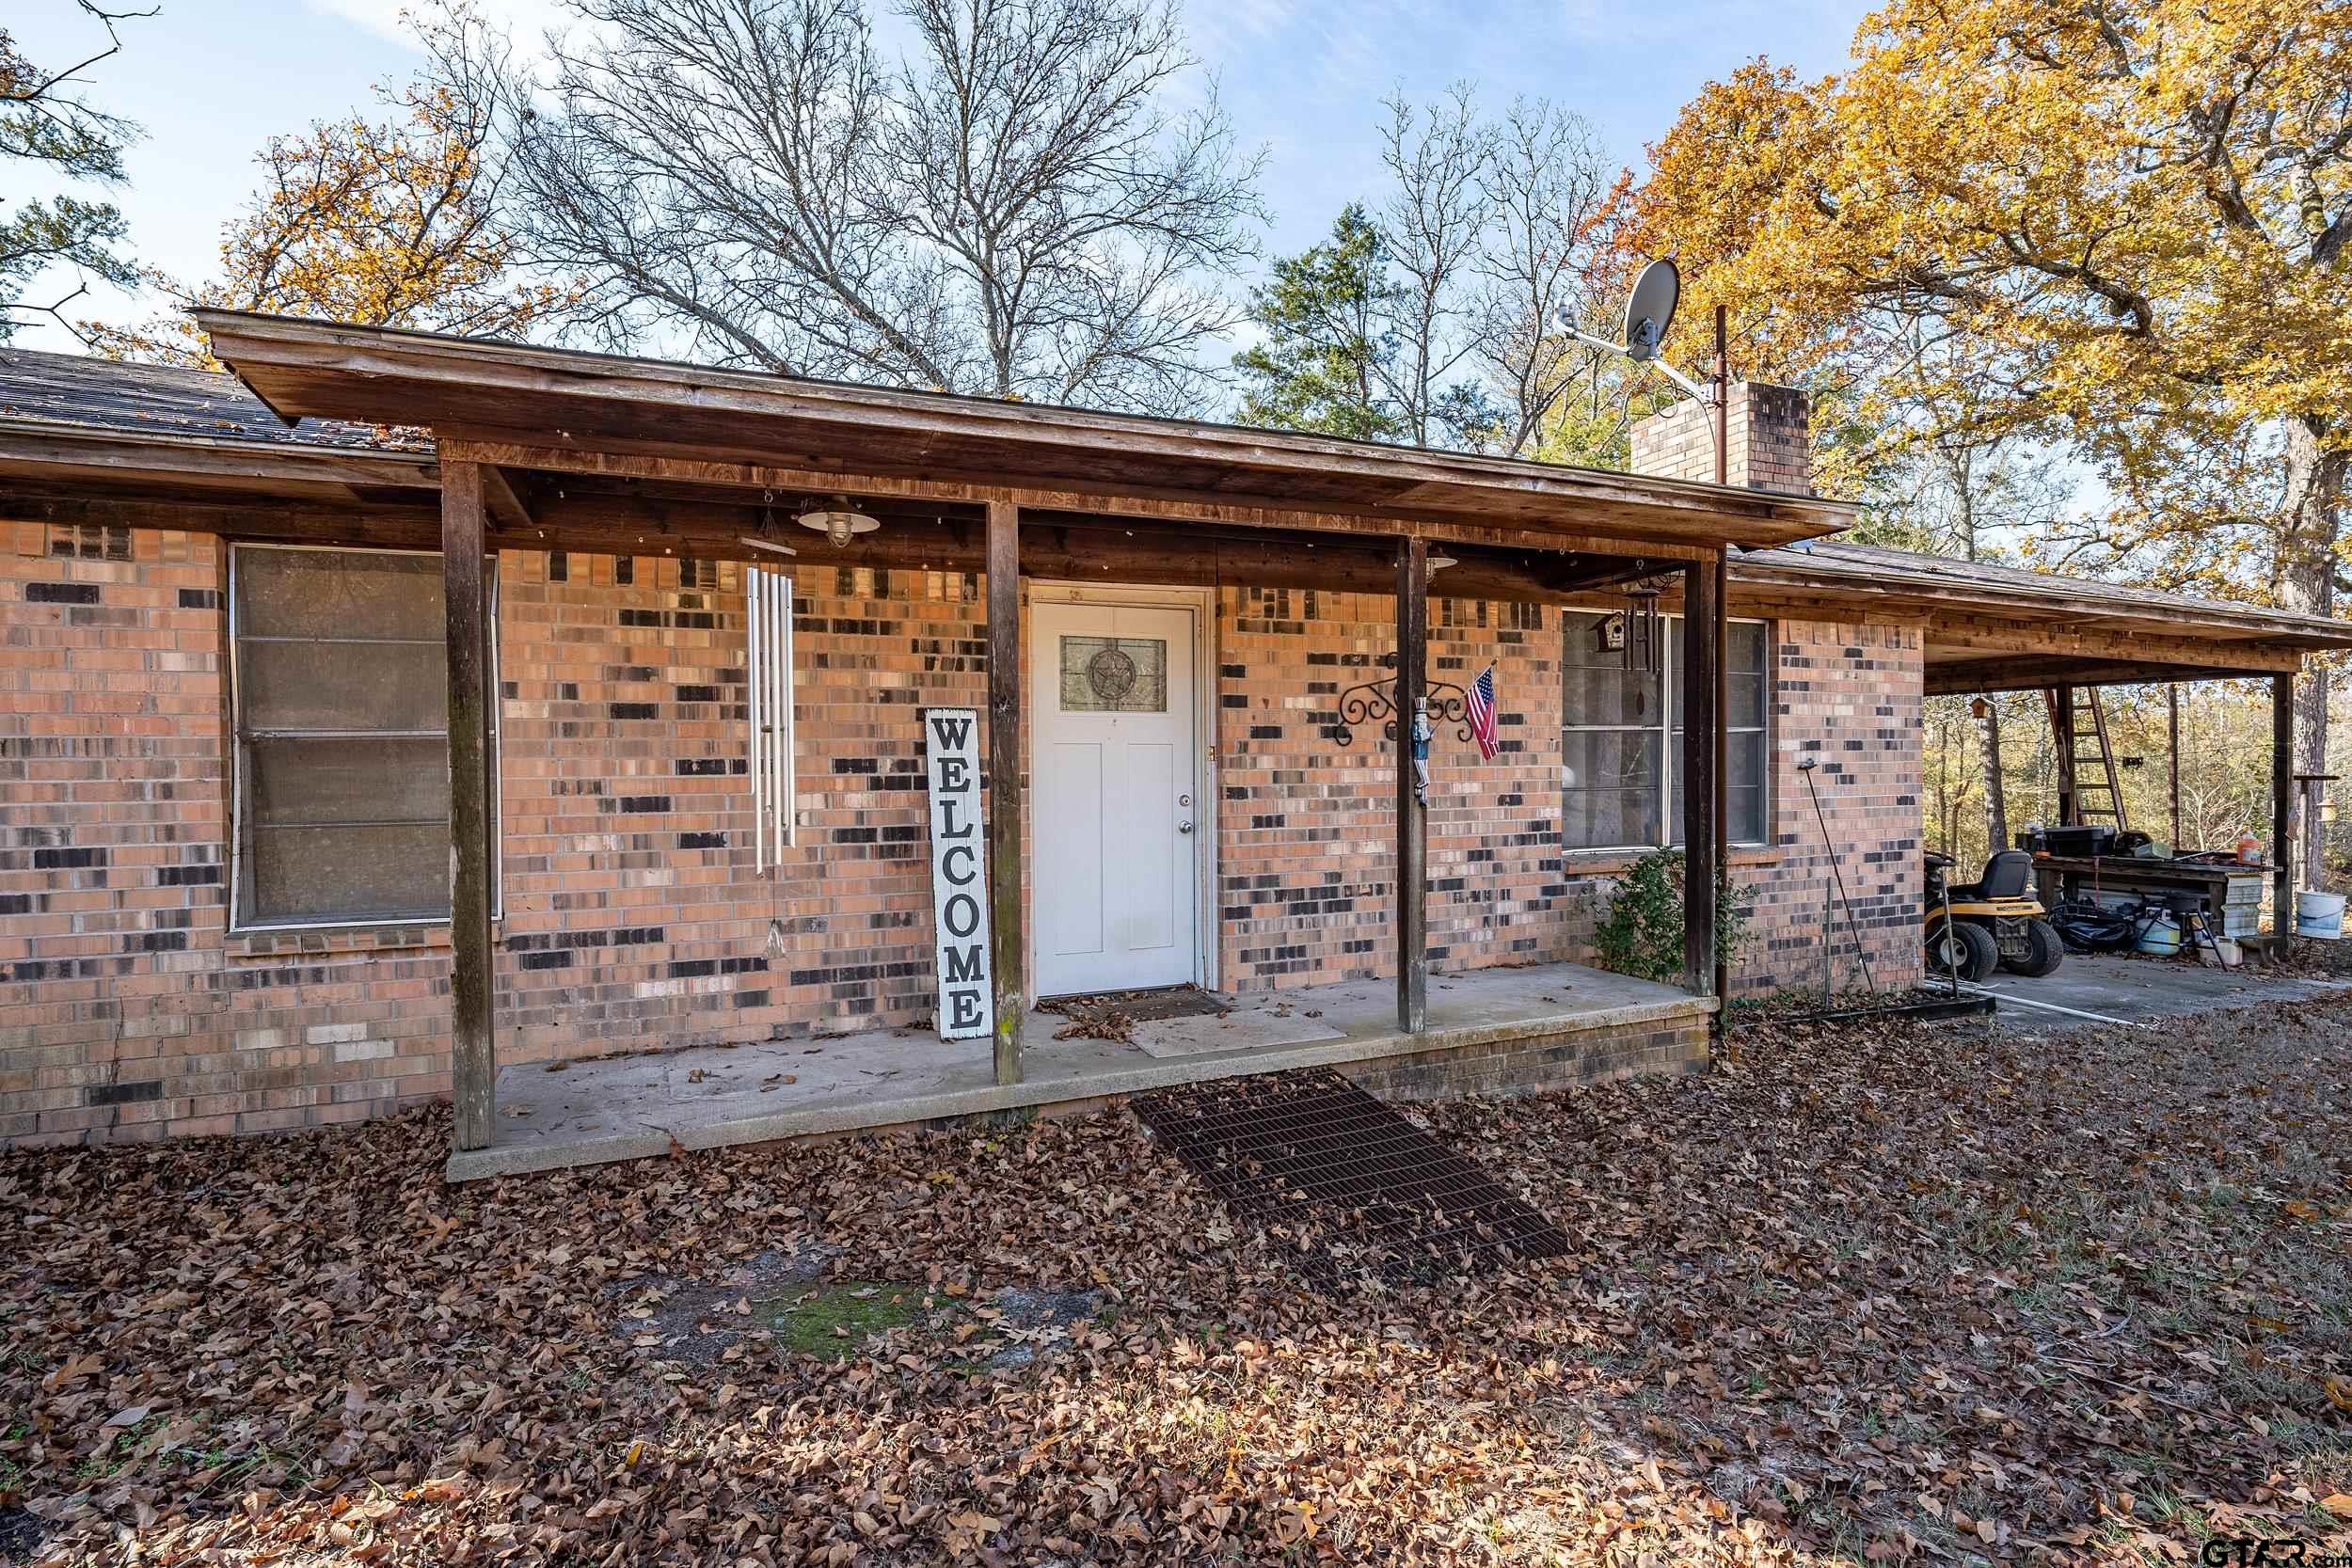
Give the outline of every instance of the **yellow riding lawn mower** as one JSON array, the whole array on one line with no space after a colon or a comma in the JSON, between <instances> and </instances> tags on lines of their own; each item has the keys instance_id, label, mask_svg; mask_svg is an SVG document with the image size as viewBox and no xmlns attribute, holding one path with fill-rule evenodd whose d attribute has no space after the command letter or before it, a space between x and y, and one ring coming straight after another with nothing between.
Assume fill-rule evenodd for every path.
<instances>
[{"instance_id":1,"label":"yellow riding lawn mower","mask_svg":"<svg viewBox=\"0 0 2352 1568\"><path fill-rule=\"evenodd\" d=\"M1948 884L1947 874L1954 863L1951 857L1931 852L1925 858L1925 934L1927 964L1931 975L1952 975L1968 982L1981 981L1998 967L2026 977L2041 977L2056 971L2063 960L2064 947L2037 897L2030 891L2032 857L2022 850L2003 850L1990 858L1979 881L1969 884Z\"/></svg>"}]
</instances>

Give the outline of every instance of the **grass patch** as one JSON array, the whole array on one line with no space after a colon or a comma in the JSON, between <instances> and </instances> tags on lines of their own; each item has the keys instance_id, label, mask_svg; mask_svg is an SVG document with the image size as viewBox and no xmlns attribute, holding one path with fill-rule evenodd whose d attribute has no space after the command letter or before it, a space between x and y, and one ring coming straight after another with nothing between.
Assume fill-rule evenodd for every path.
<instances>
[{"instance_id":1,"label":"grass patch","mask_svg":"<svg viewBox=\"0 0 2352 1568\"><path fill-rule=\"evenodd\" d=\"M908 1325L923 1315L923 1291L919 1287L871 1280L842 1280L809 1288L797 1288L754 1303L754 1313L773 1331L778 1343L801 1354L832 1360L844 1360L872 1335Z\"/></svg>"}]
</instances>

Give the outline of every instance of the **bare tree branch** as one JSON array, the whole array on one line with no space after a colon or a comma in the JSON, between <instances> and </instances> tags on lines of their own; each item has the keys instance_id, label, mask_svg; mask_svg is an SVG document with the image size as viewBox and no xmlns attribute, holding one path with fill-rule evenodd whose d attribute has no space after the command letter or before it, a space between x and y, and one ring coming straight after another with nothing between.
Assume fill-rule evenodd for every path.
<instances>
[{"instance_id":1,"label":"bare tree branch","mask_svg":"<svg viewBox=\"0 0 2352 1568\"><path fill-rule=\"evenodd\" d=\"M722 363L1001 396L1176 411L1196 410L1210 381L1197 352L1236 315L1212 281L1254 254L1258 159L1238 157L1214 94L1184 117L1162 106L1168 85L1193 67L1166 0L909 0L913 43L895 66L880 59L861 0L569 0L589 25L585 39L553 38L548 81L503 77L511 220L531 264L581 280L578 298L557 317L564 334L617 349L657 341Z\"/></svg>"}]
</instances>

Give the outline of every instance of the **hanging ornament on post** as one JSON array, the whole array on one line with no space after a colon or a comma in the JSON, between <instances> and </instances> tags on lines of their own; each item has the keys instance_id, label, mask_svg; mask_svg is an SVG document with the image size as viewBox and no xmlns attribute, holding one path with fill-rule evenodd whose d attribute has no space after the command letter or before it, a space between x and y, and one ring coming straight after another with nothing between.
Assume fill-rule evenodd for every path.
<instances>
[{"instance_id":1,"label":"hanging ornament on post","mask_svg":"<svg viewBox=\"0 0 2352 1568\"><path fill-rule=\"evenodd\" d=\"M1416 798L1420 805L1426 809L1429 782L1428 758L1433 731L1428 716L1428 703L1425 696L1414 698L1410 735Z\"/></svg>"}]
</instances>

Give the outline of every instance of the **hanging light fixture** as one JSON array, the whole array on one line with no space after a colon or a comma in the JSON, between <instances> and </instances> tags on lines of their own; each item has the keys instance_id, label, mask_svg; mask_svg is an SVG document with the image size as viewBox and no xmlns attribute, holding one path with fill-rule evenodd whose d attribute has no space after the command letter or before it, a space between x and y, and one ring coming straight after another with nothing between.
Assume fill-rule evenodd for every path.
<instances>
[{"instance_id":1,"label":"hanging light fixture","mask_svg":"<svg viewBox=\"0 0 2352 1568\"><path fill-rule=\"evenodd\" d=\"M846 496L836 496L832 509L816 509L802 513L795 519L801 526L824 534L834 548L844 547L857 535L878 531L881 522L874 517L852 509Z\"/></svg>"}]
</instances>

